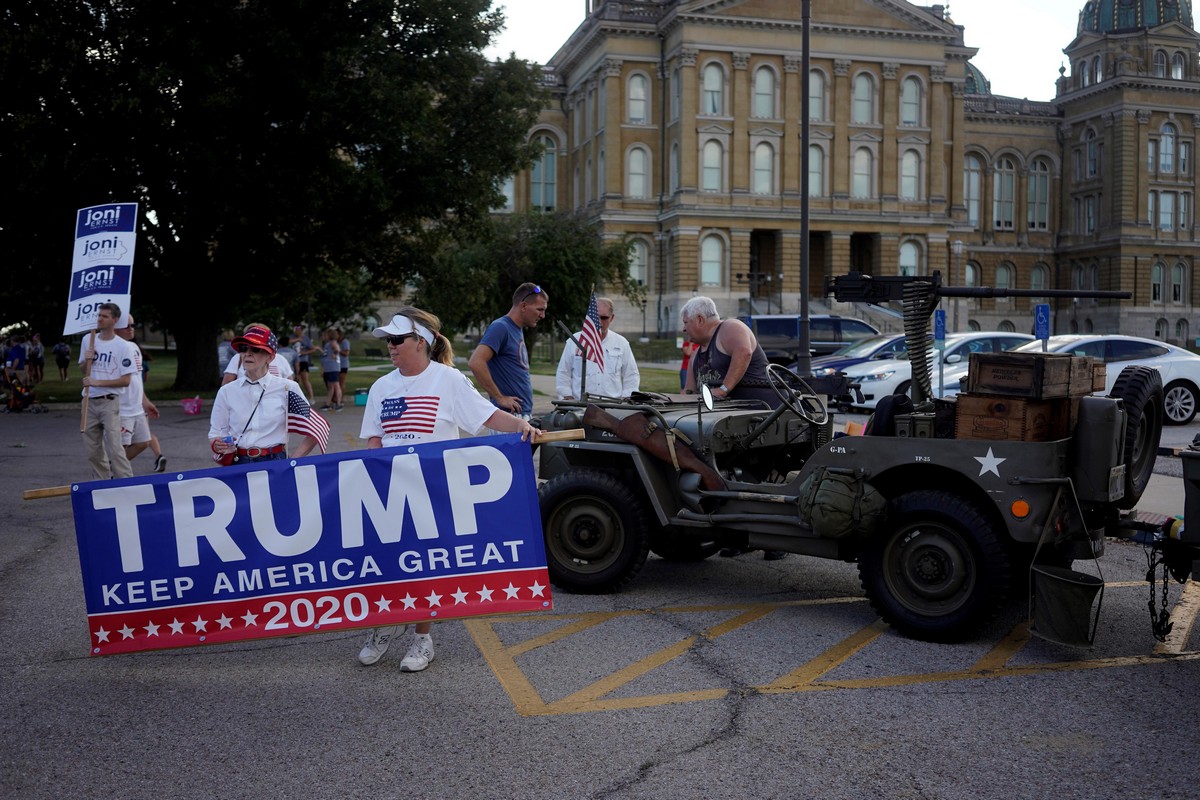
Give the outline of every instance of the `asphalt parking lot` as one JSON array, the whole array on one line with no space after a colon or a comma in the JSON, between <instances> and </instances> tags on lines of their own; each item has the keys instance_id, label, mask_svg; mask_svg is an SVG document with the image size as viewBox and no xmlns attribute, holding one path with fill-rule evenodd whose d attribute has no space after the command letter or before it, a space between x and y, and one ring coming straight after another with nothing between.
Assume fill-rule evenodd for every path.
<instances>
[{"instance_id":1,"label":"asphalt parking lot","mask_svg":"<svg viewBox=\"0 0 1200 800\"><path fill-rule=\"evenodd\" d=\"M1191 627L1160 643L1150 634L1143 548L1115 542L1097 564L1107 587L1094 648L1065 647L1029 635L1024 605L1017 603L978 640L955 646L907 641L881 625L862 596L855 565L796 557L769 563L756 554L681 565L652 558L628 592L588 597L555 592L552 612L436 625L437 659L425 674L400 674L397 656L365 669L354 659L363 637L356 631L90 659L72 518L65 499L21 501L23 489L60 485L87 476L75 408L45 414L0 416L0 469L6 480L0 541L0 704L0 797L118 797L697 798L735 795L766 798L1191 797L1198 792L1186 756L1198 745L1200 641ZM168 407L155 426L172 471L207 468L206 418ZM360 409L332 415L333 450L356 449ZM1180 625L1190 617L1191 592L1172 582L1167 602ZM1182 497L1181 481L1163 473L1167 493ZM152 467L146 455L133 462L139 475Z\"/></svg>"}]
</instances>

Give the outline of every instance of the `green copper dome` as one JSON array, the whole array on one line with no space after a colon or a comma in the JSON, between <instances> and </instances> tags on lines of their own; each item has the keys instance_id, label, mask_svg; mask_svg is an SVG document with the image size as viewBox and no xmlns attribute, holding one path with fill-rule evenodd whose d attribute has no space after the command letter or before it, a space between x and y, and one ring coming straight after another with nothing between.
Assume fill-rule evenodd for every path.
<instances>
[{"instance_id":1,"label":"green copper dome","mask_svg":"<svg viewBox=\"0 0 1200 800\"><path fill-rule=\"evenodd\" d=\"M966 64L966 72L965 93L969 95L991 95L990 83L979 69L975 65L968 61Z\"/></svg>"},{"instance_id":2,"label":"green copper dome","mask_svg":"<svg viewBox=\"0 0 1200 800\"><path fill-rule=\"evenodd\" d=\"M1176 21L1192 27L1192 0L1089 0L1080 13L1077 33L1091 32L1103 33L1133 31L1157 26Z\"/></svg>"}]
</instances>

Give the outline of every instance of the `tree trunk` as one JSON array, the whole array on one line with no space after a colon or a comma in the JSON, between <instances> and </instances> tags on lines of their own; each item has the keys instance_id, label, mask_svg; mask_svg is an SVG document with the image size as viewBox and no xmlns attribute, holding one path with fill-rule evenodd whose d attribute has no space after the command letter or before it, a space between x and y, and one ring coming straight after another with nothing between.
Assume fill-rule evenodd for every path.
<instances>
[{"instance_id":1,"label":"tree trunk","mask_svg":"<svg viewBox=\"0 0 1200 800\"><path fill-rule=\"evenodd\" d=\"M197 324L185 325L174 331L177 348L178 364L176 381L173 388L178 391L207 392L219 388L221 380L218 361L219 329L210 323L206 325Z\"/></svg>"}]
</instances>

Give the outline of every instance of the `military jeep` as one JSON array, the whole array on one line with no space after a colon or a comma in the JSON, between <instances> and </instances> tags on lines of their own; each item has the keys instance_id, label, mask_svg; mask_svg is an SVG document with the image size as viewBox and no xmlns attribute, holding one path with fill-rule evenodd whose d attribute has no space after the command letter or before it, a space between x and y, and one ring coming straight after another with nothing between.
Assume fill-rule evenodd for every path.
<instances>
[{"instance_id":1,"label":"military jeep","mask_svg":"<svg viewBox=\"0 0 1200 800\"><path fill-rule=\"evenodd\" d=\"M1140 499L1153 469L1163 417L1162 385L1156 370L1127 367L1109 397L1081 396L1069 433L1043 442L955 438L944 408L918 402L926 428L838 436L819 392L783 366L771 365L769 375L781 406L680 395L641 394L627 399L560 402L541 422L547 431L577 430L579 439L541 444L539 496L550 578L562 590L593 593L618 591L635 579L650 552L675 561L701 561L725 546L746 546L857 563L863 589L876 612L897 631L919 640L950 641L973 637L1009 601L1034 561L1061 566L1103 554L1105 533ZM912 333L923 343L925 331L914 325Z\"/></svg>"}]
</instances>

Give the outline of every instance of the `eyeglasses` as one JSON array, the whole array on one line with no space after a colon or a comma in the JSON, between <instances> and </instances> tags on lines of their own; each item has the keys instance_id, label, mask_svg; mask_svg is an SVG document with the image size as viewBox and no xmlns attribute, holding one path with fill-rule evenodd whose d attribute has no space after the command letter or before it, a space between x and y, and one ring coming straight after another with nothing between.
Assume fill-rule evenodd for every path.
<instances>
[{"instance_id":1,"label":"eyeglasses","mask_svg":"<svg viewBox=\"0 0 1200 800\"><path fill-rule=\"evenodd\" d=\"M541 293L543 291L541 287L535 284L532 289L528 290L518 299L517 303L523 302L531 296L537 294Z\"/></svg>"},{"instance_id":2,"label":"eyeglasses","mask_svg":"<svg viewBox=\"0 0 1200 800\"><path fill-rule=\"evenodd\" d=\"M270 355L269 351L261 348L255 347L248 345L242 344L237 347L237 353L244 354L248 352Z\"/></svg>"},{"instance_id":3,"label":"eyeglasses","mask_svg":"<svg viewBox=\"0 0 1200 800\"><path fill-rule=\"evenodd\" d=\"M398 347L404 344L409 338L416 338L417 334L413 333L409 333L397 336L390 335L385 337L387 344Z\"/></svg>"}]
</instances>

